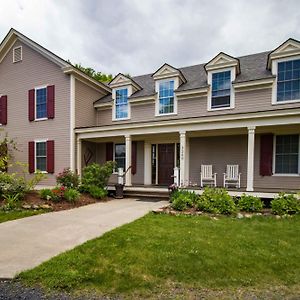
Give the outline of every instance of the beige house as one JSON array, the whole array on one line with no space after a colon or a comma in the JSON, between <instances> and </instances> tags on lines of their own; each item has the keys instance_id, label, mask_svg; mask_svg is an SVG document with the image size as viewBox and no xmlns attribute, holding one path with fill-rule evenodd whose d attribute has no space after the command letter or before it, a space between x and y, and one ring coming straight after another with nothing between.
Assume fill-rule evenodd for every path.
<instances>
[{"instance_id":1,"label":"beige house","mask_svg":"<svg viewBox=\"0 0 300 300\"><path fill-rule=\"evenodd\" d=\"M207 63L182 68L178 68L165 64L153 73L129 78L119 73L108 86L93 80L50 52L12 29L0 45L0 79L1 111L7 109L7 114L1 112L3 129L12 137L17 137L22 150L17 156L18 160L29 161L32 173L39 167L50 174L44 184L54 184L54 175L67 166L81 173L84 166L92 162L103 163L108 160L115 160L120 168L127 171L125 181L126 188L151 187L166 187L174 182L183 187L201 187L201 169L215 173L216 186L223 186L227 177L223 175L228 169L239 175L239 191L270 192L285 190L298 190L300 186L299 138L300 130L300 42L290 39L274 50L236 58L221 52ZM111 177L111 183L117 182L117 173Z\"/></svg>"}]
</instances>

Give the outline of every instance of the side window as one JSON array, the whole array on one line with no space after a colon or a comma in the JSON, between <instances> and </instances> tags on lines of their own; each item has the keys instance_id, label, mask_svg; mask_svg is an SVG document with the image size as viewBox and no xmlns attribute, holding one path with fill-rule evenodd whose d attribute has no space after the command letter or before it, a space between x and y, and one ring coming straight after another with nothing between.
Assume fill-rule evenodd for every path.
<instances>
[{"instance_id":1,"label":"side window","mask_svg":"<svg viewBox=\"0 0 300 300\"><path fill-rule=\"evenodd\" d=\"M125 144L115 144L115 160L117 164L117 168L123 168L124 171L125 169Z\"/></svg>"},{"instance_id":2,"label":"side window","mask_svg":"<svg viewBox=\"0 0 300 300\"><path fill-rule=\"evenodd\" d=\"M173 81L168 81L160 82L159 85L159 115L174 113L174 81L172 80Z\"/></svg>"},{"instance_id":3,"label":"side window","mask_svg":"<svg viewBox=\"0 0 300 300\"><path fill-rule=\"evenodd\" d=\"M36 152L35 150L36 155L35 159L36 163L36 170L41 170L39 171L46 172L47 170L47 149L46 142L44 141L42 142L37 142L35 143L36 147Z\"/></svg>"},{"instance_id":4,"label":"side window","mask_svg":"<svg viewBox=\"0 0 300 300\"><path fill-rule=\"evenodd\" d=\"M226 72L222 72L214 73L212 75L212 86L211 103L211 107L212 109L217 108L221 108L230 107L231 82L231 71L224 71Z\"/></svg>"},{"instance_id":5,"label":"side window","mask_svg":"<svg viewBox=\"0 0 300 300\"><path fill-rule=\"evenodd\" d=\"M34 119L40 119L47 118L47 89L45 86L44 88L40 88L35 90L36 94L35 96L36 102L36 118Z\"/></svg>"}]
</instances>

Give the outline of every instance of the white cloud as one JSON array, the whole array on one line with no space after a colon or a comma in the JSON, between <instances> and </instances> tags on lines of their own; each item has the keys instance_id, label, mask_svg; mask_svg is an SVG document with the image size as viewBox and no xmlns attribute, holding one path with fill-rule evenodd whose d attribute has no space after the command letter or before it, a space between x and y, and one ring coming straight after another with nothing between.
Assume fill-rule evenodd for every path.
<instances>
[{"instance_id":1,"label":"white cloud","mask_svg":"<svg viewBox=\"0 0 300 300\"><path fill-rule=\"evenodd\" d=\"M77 0L51 1L24 0L14 1L5 0L1 2L2 14L0 20L0 34L3 38L11 27L13 27L63 58L89 66L101 71L115 74L119 72L128 72L133 75L152 72L165 62L169 63L177 67L206 62L219 52L223 51L235 56L273 49L290 36L300 40L300 2L296 0L282 1L255 1L229 0L225 1L195 0L180 1L176 0L146 0L94 1L90 0L82 1Z\"/></svg>"}]
</instances>

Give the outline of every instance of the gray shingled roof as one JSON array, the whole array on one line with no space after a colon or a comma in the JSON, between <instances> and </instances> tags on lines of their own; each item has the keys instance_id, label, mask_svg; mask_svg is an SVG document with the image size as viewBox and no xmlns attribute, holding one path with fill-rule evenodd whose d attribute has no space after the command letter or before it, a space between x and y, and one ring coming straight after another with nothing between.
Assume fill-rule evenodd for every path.
<instances>
[{"instance_id":1,"label":"gray shingled roof","mask_svg":"<svg viewBox=\"0 0 300 300\"><path fill-rule=\"evenodd\" d=\"M273 77L270 71L266 69L267 62L267 58L270 51L266 52L255 54L239 57L240 63L241 72L236 78L235 82L241 82ZM205 64L200 64L192 66L180 68L179 69L183 74L187 81L178 88L177 91L182 91L186 90L195 89L207 86L207 76L206 72L204 68ZM147 75L136 76L132 78L136 83L142 87L142 90L136 92L129 98L134 98L144 96L150 96L155 94L155 86L152 74L145 74ZM112 101L111 95L108 95L95 102L96 104L105 103Z\"/></svg>"}]
</instances>

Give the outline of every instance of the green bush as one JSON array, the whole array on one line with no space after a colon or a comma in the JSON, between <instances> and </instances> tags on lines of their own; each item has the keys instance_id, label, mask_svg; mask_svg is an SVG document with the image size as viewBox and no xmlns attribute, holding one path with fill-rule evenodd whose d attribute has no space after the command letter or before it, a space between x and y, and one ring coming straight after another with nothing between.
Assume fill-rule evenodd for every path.
<instances>
[{"instance_id":1,"label":"green bush","mask_svg":"<svg viewBox=\"0 0 300 300\"><path fill-rule=\"evenodd\" d=\"M80 193L75 189L70 188L68 189L64 192L64 197L68 202L75 203L80 197Z\"/></svg>"},{"instance_id":2,"label":"green bush","mask_svg":"<svg viewBox=\"0 0 300 300\"><path fill-rule=\"evenodd\" d=\"M263 207L263 203L259 197L243 194L240 198L238 202L238 208L243 211L250 212L258 212L262 211Z\"/></svg>"},{"instance_id":3,"label":"green bush","mask_svg":"<svg viewBox=\"0 0 300 300\"><path fill-rule=\"evenodd\" d=\"M46 200L52 200L54 196L54 195L51 189L46 189L48 188L40 190L39 195L40 193L40 198Z\"/></svg>"},{"instance_id":4,"label":"green bush","mask_svg":"<svg viewBox=\"0 0 300 300\"><path fill-rule=\"evenodd\" d=\"M65 168L62 172L57 175L56 178L57 184L68 188L77 188L79 184L79 176L74 172L69 169L71 168Z\"/></svg>"},{"instance_id":5,"label":"green bush","mask_svg":"<svg viewBox=\"0 0 300 300\"><path fill-rule=\"evenodd\" d=\"M5 196L16 195L17 193L19 198L23 198L27 190L26 180L22 177L18 176L14 173L10 174L4 172L0 172L0 197L2 198Z\"/></svg>"},{"instance_id":6,"label":"green bush","mask_svg":"<svg viewBox=\"0 0 300 300\"><path fill-rule=\"evenodd\" d=\"M20 207L20 195L18 194L7 194L9 195L4 195L4 207L3 205L2 209L7 211L12 210L14 210Z\"/></svg>"},{"instance_id":7,"label":"green bush","mask_svg":"<svg viewBox=\"0 0 300 300\"><path fill-rule=\"evenodd\" d=\"M197 201L199 196L193 192L188 191L184 190L175 190L170 196L171 207L175 209L176 210L182 211L190 207L193 207Z\"/></svg>"},{"instance_id":8,"label":"green bush","mask_svg":"<svg viewBox=\"0 0 300 300\"><path fill-rule=\"evenodd\" d=\"M296 214L300 213L300 202L296 197L294 194L282 193L280 193L275 199L271 201L271 209L273 214L279 215L292 214Z\"/></svg>"},{"instance_id":9,"label":"green bush","mask_svg":"<svg viewBox=\"0 0 300 300\"><path fill-rule=\"evenodd\" d=\"M81 190L85 189L88 190L90 186L94 186L102 188L106 188L109 179L116 165L115 162L109 161L104 164L105 165L100 165L96 163L89 165L83 169L82 180L82 185Z\"/></svg>"},{"instance_id":10,"label":"green bush","mask_svg":"<svg viewBox=\"0 0 300 300\"><path fill-rule=\"evenodd\" d=\"M236 206L232 198L225 189L219 188L212 188L206 187L203 192L203 193L199 198L195 207L199 210L211 213L224 214L231 214L235 212L236 210Z\"/></svg>"},{"instance_id":11,"label":"green bush","mask_svg":"<svg viewBox=\"0 0 300 300\"><path fill-rule=\"evenodd\" d=\"M98 199L102 199L106 197L107 195L107 190L101 187L96 186L92 185L90 185L88 190L89 194L94 198Z\"/></svg>"}]
</instances>

